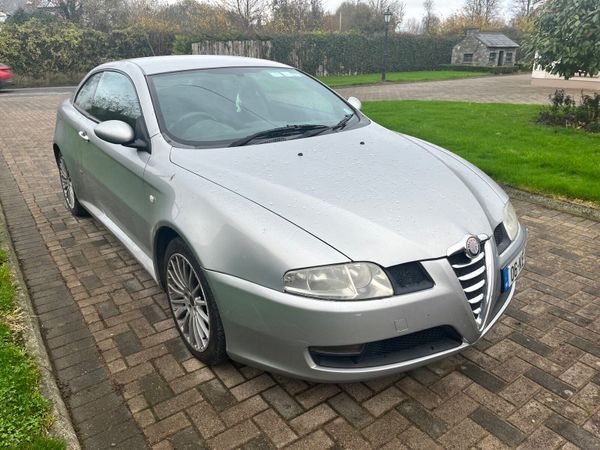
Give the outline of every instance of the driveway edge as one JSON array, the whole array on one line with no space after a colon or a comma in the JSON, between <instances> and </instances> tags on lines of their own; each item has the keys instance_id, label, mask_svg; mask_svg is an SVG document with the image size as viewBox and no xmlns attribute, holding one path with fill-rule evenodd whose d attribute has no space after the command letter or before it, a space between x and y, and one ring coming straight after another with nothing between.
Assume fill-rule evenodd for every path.
<instances>
[{"instance_id":1,"label":"driveway edge","mask_svg":"<svg viewBox=\"0 0 600 450\"><path fill-rule=\"evenodd\" d=\"M0 203L0 236L5 238L6 248L10 266L17 282L15 290L19 307L25 312L23 317L24 325L23 335L26 349L34 358L40 373L40 386L43 396L48 399L51 413L54 419L50 427L50 434L65 441L67 449L79 450L81 447L72 423L70 415L64 402L54 376L52 366L42 336L39 324L34 318L35 314L31 300L16 254L13 244L8 231L4 210Z\"/></svg>"},{"instance_id":2,"label":"driveway edge","mask_svg":"<svg viewBox=\"0 0 600 450\"><path fill-rule=\"evenodd\" d=\"M600 223L600 209L587 206L564 200L556 199L545 195L534 193L511 187L507 185L502 185L511 198L528 201L548 208L595 221Z\"/></svg>"},{"instance_id":3,"label":"driveway edge","mask_svg":"<svg viewBox=\"0 0 600 450\"><path fill-rule=\"evenodd\" d=\"M97 346L96 341L85 320L44 240L24 197L4 157L0 152L0 202L2 206L3 220L30 299L31 310L27 311L31 321L36 321L48 359L43 366L43 371L54 377L77 437L82 447L91 449L128 448L146 448L147 444L141 431L118 389L112 383L109 372Z\"/></svg>"}]
</instances>

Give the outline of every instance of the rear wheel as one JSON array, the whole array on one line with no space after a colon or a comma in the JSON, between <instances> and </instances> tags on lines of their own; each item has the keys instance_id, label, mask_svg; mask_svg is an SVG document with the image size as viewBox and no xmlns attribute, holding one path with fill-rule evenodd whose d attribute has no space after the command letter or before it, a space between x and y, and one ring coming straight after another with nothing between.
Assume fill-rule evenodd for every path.
<instances>
[{"instance_id":1,"label":"rear wheel","mask_svg":"<svg viewBox=\"0 0 600 450\"><path fill-rule=\"evenodd\" d=\"M205 363L212 365L224 362L227 358L224 332L217 307L203 272L195 257L184 242L177 237L169 243L166 250L163 268L163 275L168 299L177 330L192 354Z\"/></svg>"},{"instance_id":2,"label":"rear wheel","mask_svg":"<svg viewBox=\"0 0 600 450\"><path fill-rule=\"evenodd\" d=\"M79 202L77 198L72 180L64 159L62 155L59 155L58 160L58 165L61 187L66 207L75 217L84 217L88 215L87 211L85 209Z\"/></svg>"}]
</instances>

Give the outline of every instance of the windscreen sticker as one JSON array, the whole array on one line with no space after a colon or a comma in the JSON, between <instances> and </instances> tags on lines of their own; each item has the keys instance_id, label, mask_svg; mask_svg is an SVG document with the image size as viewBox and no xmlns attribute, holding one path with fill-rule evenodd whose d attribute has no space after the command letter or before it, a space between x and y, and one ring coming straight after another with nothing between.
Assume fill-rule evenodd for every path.
<instances>
[{"instance_id":1,"label":"windscreen sticker","mask_svg":"<svg viewBox=\"0 0 600 450\"><path fill-rule=\"evenodd\" d=\"M295 71L279 71L275 72L275 71L268 72L271 76L279 78L284 77L300 77L303 76L299 73Z\"/></svg>"}]
</instances>

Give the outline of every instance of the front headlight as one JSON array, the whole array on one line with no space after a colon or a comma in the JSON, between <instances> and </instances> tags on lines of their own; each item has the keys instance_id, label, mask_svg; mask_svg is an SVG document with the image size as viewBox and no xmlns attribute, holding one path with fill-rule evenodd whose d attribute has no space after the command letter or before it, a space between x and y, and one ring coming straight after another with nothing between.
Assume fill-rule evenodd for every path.
<instances>
[{"instance_id":1,"label":"front headlight","mask_svg":"<svg viewBox=\"0 0 600 450\"><path fill-rule=\"evenodd\" d=\"M372 299L392 296L394 291L388 276L380 267L373 263L359 262L302 269L289 271L284 276L284 288L285 292L311 297L333 300L359 300Z\"/></svg>"},{"instance_id":2,"label":"front headlight","mask_svg":"<svg viewBox=\"0 0 600 450\"><path fill-rule=\"evenodd\" d=\"M510 240L513 242L517 235L519 227L519 223L517 215L515 210L510 201L506 205L504 209L504 216L503 221L505 229Z\"/></svg>"}]
</instances>

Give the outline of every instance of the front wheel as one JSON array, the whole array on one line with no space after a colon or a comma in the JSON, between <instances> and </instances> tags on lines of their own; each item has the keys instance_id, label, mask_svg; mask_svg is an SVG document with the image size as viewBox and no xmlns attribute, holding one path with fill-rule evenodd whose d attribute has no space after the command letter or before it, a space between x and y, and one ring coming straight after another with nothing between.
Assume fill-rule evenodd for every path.
<instances>
[{"instance_id":1,"label":"front wheel","mask_svg":"<svg viewBox=\"0 0 600 450\"><path fill-rule=\"evenodd\" d=\"M87 211L85 209L79 202L77 198L72 180L63 156L59 154L58 161L58 165L61 187L66 207L71 213L73 215L77 217L84 217L88 215Z\"/></svg>"},{"instance_id":2,"label":"front wheel","mask_svg":"<svg viewBox=\"0 0 600 450\"><path fill-rule=\"evenodd\" d=\"M194 356L206 364L215 365L227 360L225 336L217 307L201 267L187 245L181 239L177 238L170 242L167 247L163 267L163 278L169 303L177 329L187 347Z\"/></svg>"}]
</instances>

